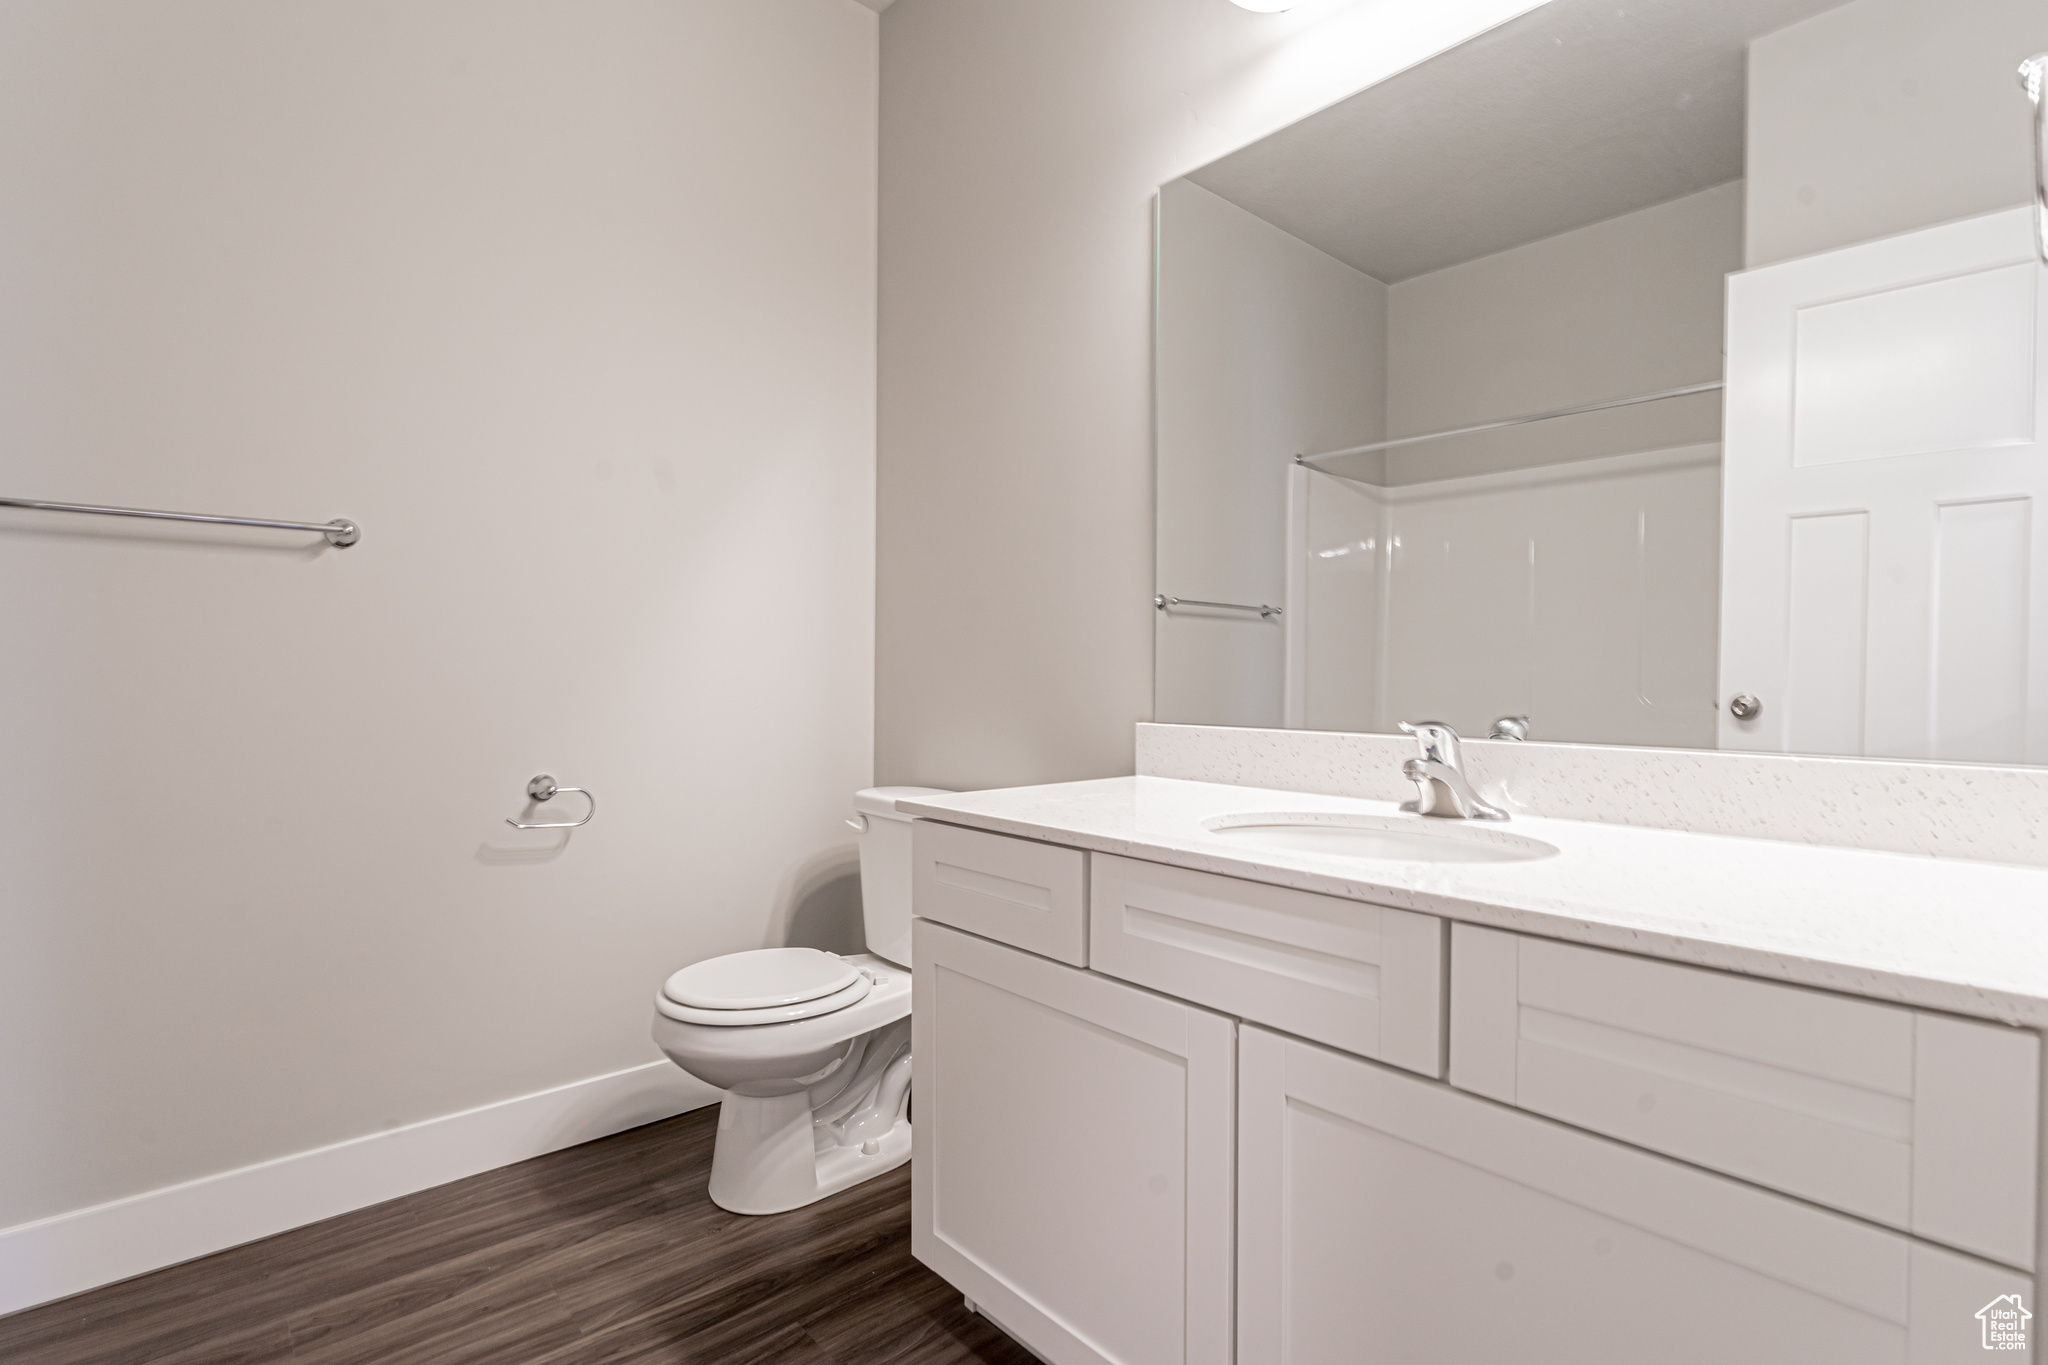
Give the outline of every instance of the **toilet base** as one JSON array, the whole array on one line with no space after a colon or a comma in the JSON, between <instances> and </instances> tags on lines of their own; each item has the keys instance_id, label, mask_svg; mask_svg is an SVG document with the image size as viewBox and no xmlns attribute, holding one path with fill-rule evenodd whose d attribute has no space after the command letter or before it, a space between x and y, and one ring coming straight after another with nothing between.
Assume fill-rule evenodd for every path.
<instances>
[{"instance_id":1,"label":"toilet base","mask_svg":"<svg viewBox=\"0 0 2048 1365\"><path fill-rule=\"evenodd\" d=\"M743 1083L728 1091L722 1102L708 1191L717 1206L742 1214L771 1214L796 1209L904 1164L910 1157L911 1021L906 1016L850 1041L843 1056L805 1086L789 1093L749 1094L749 1090L782 1088L781 1084Z\"/></svg>"},{"instance_id":2,"label":"toilet base","mask_svg":"<svg viewBox=\"0 0 2048 1365\"><path fill-rule=\"evenodd\" d=\"M908 1117L900 1117L881 1135L855 1145L841 1145L827 1120L813 1118L807 1093L759 1098L729 1093L722 1102L708 1192L713 1203L731 1212L750 1215L774 1214L802 1207L900 1166L910 1160L912 1131Z\"/></svg>"}]
</instances>

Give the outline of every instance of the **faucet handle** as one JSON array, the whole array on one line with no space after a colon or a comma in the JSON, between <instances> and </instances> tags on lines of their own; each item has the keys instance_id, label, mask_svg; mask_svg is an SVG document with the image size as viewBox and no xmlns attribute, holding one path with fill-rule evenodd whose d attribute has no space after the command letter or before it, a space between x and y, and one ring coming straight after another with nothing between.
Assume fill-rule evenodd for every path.
<instances>
[{"instance_id":1,"label":"faucet handle","mask_svg":"<svg viewBox=\"0 0 2048 1365\"><path fill-rule=\"evenodd\" d=\"M1452 767L1461 767L1460 738L1456 730L1448 723L1428 720L1411 723L1406 721L1396 722L1399 730L1418 739L1423 757L1441 762Z\"/></svg>"}]
</instances>

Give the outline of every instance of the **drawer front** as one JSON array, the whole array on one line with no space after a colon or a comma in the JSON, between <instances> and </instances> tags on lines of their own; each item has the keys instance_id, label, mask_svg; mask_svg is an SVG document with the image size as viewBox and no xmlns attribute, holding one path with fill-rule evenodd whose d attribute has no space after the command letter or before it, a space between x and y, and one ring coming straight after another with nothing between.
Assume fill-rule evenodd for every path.
<instances>
[{"instance_id":1,"label":"drawer front","mask_svg":"<svg viewBox=\"0 0 2048 1365\"><path fill-rule=\"evenodd\" d=\"M1442 1076L1445 924L1436 917L1099 853L1091 855L1090 960L1095 970L1429 1076Z\"/></svg>"},{"instance_id":2,"label":"drawer front","mask_svg":"<svg viewBox=\"0 0 2048 1365\"><path fill-rule=\"evenodd\" d=\"M1086 854L1079 850L923 820L913 822L913 912L916 917L933 920L1077 966L1087 966Z\"/></svg>"},{"instance_id":3,"label":"drawer front","mask_svg":"<svg viewBox=\"0 0 2048 1365\"><path fill-rule=\"evenodd\" d=\"M2039 1035L1800 988L1460 924L1451 933L1450 1081L1455 1086L2015 1266L2034 1267L2040 1041Z\"/></svg>"}]
</instances>

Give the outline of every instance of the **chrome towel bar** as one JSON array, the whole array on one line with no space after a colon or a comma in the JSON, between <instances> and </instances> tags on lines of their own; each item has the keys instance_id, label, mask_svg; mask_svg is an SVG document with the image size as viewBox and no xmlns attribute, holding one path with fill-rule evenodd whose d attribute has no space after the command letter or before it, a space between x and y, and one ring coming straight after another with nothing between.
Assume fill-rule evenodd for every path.
<instances>
[{"instance_id":1,"label":"chrome towel bar","mask_svg":"<svg viewBox=\"0 0 2048 1365\"><path fill-rule=\"evenodd\" d=\"M331 546L348 548L360 539L359 527L353 521L338 519L324 523L315 523L176 512L107 506L64 503L15 498L0 498L0 506L42 511L47 511L310 532L323 535Z\"/></svg>"},{"instance_id":2,"label":"chrome towel bar","mask_svg":"<svg viewBox=\"0 0 2048 1365\"><path fill-rule=\"evenodd\" d=\"M1283 615L1283 608L1262 604L1241 604L1187 599L1155 594L1154 605L1159 610L1164 611L1177 606L1193 606L1224 610L1256 612L1262 619Z\"/></svg>"}]
</instances>

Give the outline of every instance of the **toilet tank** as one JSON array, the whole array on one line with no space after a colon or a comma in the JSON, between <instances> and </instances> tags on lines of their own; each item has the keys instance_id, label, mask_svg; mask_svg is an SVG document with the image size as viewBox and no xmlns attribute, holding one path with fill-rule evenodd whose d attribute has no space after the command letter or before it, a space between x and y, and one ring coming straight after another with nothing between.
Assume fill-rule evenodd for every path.
<instances>
[{"instance_id":1,"label":"toilet tank","mask_svg":"<svg viewBox=\"0 0 2048 1365\"><path fill-rule=\"evenodd\" d=\"M897 799L948 794L940 789L907 786L866 789L855 794L853 823L860 829L859 852L866 945L869 952L906 968L911 966L911 817L896 810Z\"/></svg>"}]
</instances>

